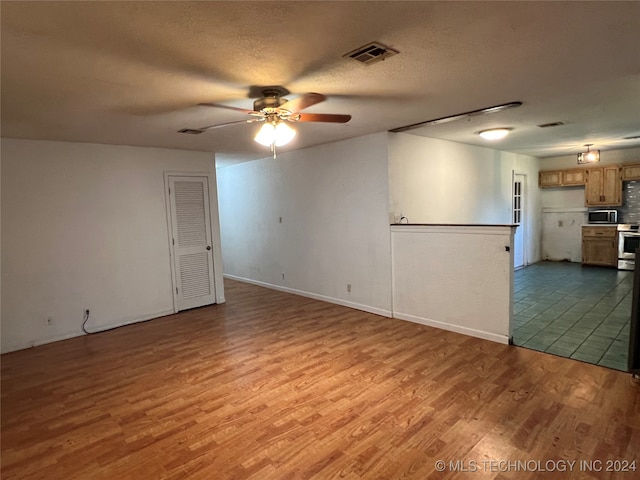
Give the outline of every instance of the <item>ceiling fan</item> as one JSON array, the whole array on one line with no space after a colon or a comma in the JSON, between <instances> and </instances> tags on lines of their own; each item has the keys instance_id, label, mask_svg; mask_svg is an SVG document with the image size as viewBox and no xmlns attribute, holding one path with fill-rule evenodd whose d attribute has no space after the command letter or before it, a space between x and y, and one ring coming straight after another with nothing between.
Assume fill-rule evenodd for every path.
<instances>
[{"instance_id":1,"label":"ceiling fan","mask_svg":"<svg viewBox=\"0 0 640 480\"><path fill-rule=\"evenodd\" d=\"M296 133L287 123L312 122L346 123L351 119L351 115L341 114L299 113L303 110L326 100L326 96L318 93L305 93L292 100L288 100L283 97L291 92L280 86L271 86L267 87L251 87L250 96L260 96L253 102L253 111L236 107L213 103L199 103L200 106L229 109L247 114L253 117L248 119L201 127L196 129L186 128L179 130L178 133L193 134L200 134L210 130L245 123L254 123L263 122L264 124L255 137L255 141L265 146L269 146L276 157L275 148L287 144L295 137Z\"/></svg>"}]
</instances>

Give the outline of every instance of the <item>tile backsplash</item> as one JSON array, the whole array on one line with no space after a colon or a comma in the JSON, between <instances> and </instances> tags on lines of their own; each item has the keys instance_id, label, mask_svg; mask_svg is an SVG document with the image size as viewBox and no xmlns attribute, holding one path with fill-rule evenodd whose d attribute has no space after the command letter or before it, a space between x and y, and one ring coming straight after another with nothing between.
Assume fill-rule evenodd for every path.
<instances>
[{"instance_id":1,"label":"tile backsplash","mask_svg":"<svg viewBox=\"0 0 640 480\"><path fill-rule=\"evenodd\" d=\"M623 184L623 206L619 207L619 223L640 224L640 181L628 181Z\"/></svg>"}]
</instances>

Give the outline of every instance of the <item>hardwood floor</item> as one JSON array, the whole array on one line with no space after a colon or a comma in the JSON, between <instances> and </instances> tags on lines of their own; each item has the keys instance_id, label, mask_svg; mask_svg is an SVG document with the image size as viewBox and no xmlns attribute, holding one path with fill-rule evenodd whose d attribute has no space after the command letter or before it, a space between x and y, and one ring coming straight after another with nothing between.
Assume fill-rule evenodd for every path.
<instances>
[{"instance_id":1,"label":"hardwood floor","mask_svg":"<svg viewBox=\"0 0 640 480\"><path fill-rule=\"evenodd\" d=\"M1 469L2 479L208 479L353 479L518 478L637 478L637 473L606 473L606 460L634 461L640 451L640 386L629 374L513 346L503 345L227 280L227 304L202 308L90 336L79 337L2 356ZM529 471L538 468L531 462L512 468L497 461L538 461L550 471L549 461L602 461L601 471L588 472L575 463L572 473ZM477 470L469 473L452 472L450 462L458 462L458 467ZM445 472L436 471L436 460L446 461Z\"/></svg>"}]
</instances>

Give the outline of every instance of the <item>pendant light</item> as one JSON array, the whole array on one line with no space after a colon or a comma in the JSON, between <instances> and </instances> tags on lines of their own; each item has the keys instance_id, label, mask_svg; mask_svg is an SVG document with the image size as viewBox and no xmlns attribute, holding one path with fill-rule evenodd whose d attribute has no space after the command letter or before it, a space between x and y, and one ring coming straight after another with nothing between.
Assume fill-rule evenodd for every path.
<instances>
[{"instance_id":1,"label":"pendant light","mask_svg":"<svg viewBox=\"0 0 640 480\"><path fill-rule=\"evenodd\" d=\"M600 150L595 150L591 151L590 148L594 144L585 144L587 151L582 153L577 153L577 163L580 164L599 162L600 158Z\"/></svg>"}]
</instances>

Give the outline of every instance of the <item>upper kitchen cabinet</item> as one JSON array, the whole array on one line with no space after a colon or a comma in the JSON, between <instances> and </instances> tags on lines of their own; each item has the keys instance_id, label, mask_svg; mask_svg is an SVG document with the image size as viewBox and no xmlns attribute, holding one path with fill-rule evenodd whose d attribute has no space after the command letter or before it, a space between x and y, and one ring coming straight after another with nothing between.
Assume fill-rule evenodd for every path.
<instances>
[{"instance_id":1,"label":"upper kitchen cabinet","mask_svg":"<svg viewBox=\"0 0 640 480\"><path fill-rule=\"evenodd\" d=\"M564 186L578 185L585 185L586 181L586 173L585 169L572 169L568 170L564 170L562 173L562 180Z\"/></svg>"},{"instance_id":2,"label":"upper kitchen cabinet","mask_svg":"<svg viewBox=\"0 0 640 480\"><path fill-rule=\"evenodd\" d=\"M622 180L625 181L640 180L640 164L633 164L629 165L622 165Z\"/></svg>"},{"instance_id":3,"label":"upper kitchen cabinet","mask_svg":"<svg viewBox=\"0 0 640 480\"><path fill-rule=\"evenodd\" d=\"M559 170L555 171L539 171L539 187L549 187L562 186L562 171Z\"/></svg>"},{"instance_id":4,"label":"upper kitchen cabinet","mask_svg":"<svg viewBox=\"0 0 640 480\"><path fill-rule=\"evenodd\" d=\"M556 170L550 171L539 171L539 187L552 187L567 186L584 185L586 180L586 169L580 169Z\"/></svg>"},{"instance_id":5,"label":"upper kitchen cabinet","mask_svg":"<svg viewBox=\"0 0 640 480\"><path fill-rule=\"evenodd\" d=\"M623 182L627 181L640 180L640 164L627 164L623 165L611 165L598 167L578 168L559 170L540 170L539 175L539 187L552 187L585 186L585 203L586 207L621 206L623 202L622 196Z\"/></svg>"},{"instance_id":6,"label":"upper kitchen cabinet","mask_svg":"<svg viewBox=\"0 0 640 480\"><path fill-rule=\"evenodd\" d=\"M587 169L586 186L585 192L586 206L618 206L622 205L622 185L621 168L618 166L603 166L605 167L591 168Z\"/></svg>"}]
</instances>

